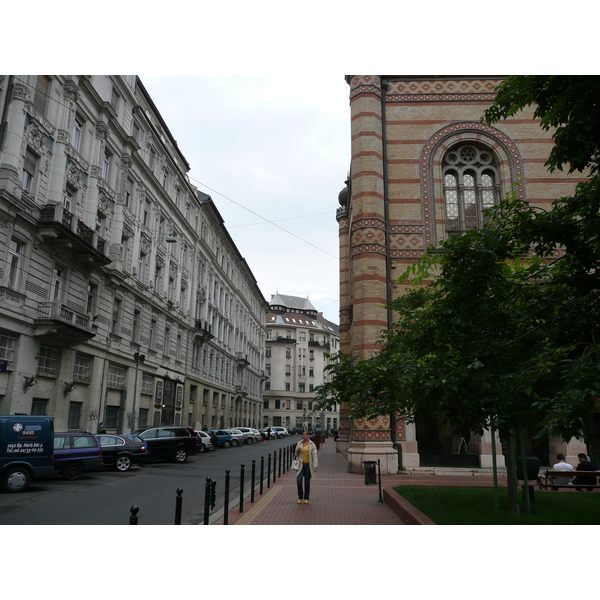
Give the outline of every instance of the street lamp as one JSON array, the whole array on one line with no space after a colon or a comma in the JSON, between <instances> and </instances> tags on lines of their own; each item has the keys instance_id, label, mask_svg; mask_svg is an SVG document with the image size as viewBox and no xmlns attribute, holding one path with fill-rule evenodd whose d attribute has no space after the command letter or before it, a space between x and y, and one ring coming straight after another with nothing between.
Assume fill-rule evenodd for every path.
<instances>
[{"instance_id":1,"label":"street lamp","mask_svg":"<svg viewBox=\"0 0 600 600\"><path fill-rule=\"evenodd\" d=\"M134 359L136 364L134 387L133 401L131 419L131 433L133 433L135 429L135 413L136 407L137 387L139 364L145 362L145 355L140 355L137 351L134 355Z\"/></svg>"}]
</instances>

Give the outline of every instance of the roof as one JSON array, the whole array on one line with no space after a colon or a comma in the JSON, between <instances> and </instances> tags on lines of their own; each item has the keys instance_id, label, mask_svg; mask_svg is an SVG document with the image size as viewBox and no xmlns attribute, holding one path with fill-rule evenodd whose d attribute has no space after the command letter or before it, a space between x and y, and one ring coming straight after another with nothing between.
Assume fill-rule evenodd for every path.
<instances>
[{"instance_id":1,"label":"roof","mask_svg":"<svg viewBox=\"0 0 600 600\"><path fill-rule=\"evenodd\" d=\"M315 307L312 304L308 298L304 298L280 294L275 294L272 298L269 304L272 305L283 306L287 308L300 310L317 312Z\"/></svg>"}]
</instances>

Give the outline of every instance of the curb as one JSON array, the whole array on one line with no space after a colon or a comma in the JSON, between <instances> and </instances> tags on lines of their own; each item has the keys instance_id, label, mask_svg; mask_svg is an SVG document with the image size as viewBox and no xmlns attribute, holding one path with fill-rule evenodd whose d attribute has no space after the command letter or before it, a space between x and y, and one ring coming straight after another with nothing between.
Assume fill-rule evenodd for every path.
<instances>
[{"instance_id":1,"label":"curb","mask_svg":"<svg viewBox=\"0 0 600 600\"><path fill-rule=\"evenodd\" d=\"M406 500L392 488L383 489L383 495L384 501L405 524L410 525L436 525L436 523Z\"/></svg>"}]
</instances>

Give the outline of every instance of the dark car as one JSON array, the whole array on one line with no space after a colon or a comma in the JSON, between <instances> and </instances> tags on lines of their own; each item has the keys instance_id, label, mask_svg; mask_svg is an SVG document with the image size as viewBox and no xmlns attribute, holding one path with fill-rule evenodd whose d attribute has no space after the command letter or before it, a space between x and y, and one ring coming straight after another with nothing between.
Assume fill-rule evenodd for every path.
<instances>
[{"instance_id":1,"label":"dark car","mask_svg":"<svg viewBox=\"0 0 600 600\"><path fill-rule=\"evenodd\" d=\"M102 467L102 451L99 443L95 436L87 433L55 433L54 440L54 463L55 471L59 473L67 480L76 480L80 478L84 472L98 469Z\"/></svg>"},{"instance_id":2,"label":"dark car","mask_svg":"<svg viewBox=\"0 0 600 600\"><path fill-rule=\"evenodd\" d=\"M187 461L189 455L195 454L198 450L198 437L195 431L191 428L183 426L160 426L156 427L147 427L136 430L134 434L140 436L148 445L148 453L149 459L157 459L162 458L176 462L183 463Z\"/></svg>"},{"instance_id":3,"label":"dark car","mask_svg":"<svg viewBox=\"0 0 600 600\"><path fill-rule=\"evenodd\" d=\"M102 450L102 460L104 465L113 467L116 471L128 471L132 465L139 465L146 461L148 454L148 445L140 436L134 435L120 435L103 434L94 436L99 440Z\"/></svg>"}]
</instances>

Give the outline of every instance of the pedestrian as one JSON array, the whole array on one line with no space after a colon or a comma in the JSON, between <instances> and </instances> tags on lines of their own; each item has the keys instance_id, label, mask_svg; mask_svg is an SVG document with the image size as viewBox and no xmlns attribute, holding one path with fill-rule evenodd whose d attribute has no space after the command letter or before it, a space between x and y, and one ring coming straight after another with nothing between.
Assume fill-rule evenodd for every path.
<instances>
[{"instance_id":1,"label":"pedestrian","mask_svg":"<svg viewBox=\"0 0 600 600\"><path fill-rule=\"evenodd\" d=\"M576 471L596 471L596 465L587 459L587 457L583 452L578 455L579 462L576 468ZM596 485L596 477L576 476L569 484L576 485L581 485L585 486ZM592 492L593 488L587 486L587 491ZM582 487L576 487L577 491L582 491Z\"/></svg>"},{"instance_id":2,"label":"pedestrian","mask_svg":"<svg viewBox=\"0 0 600 600\"><path fill-rule=\"evenodd\" d=\"M316 445L309 439L309 435L307 431L303 431L302 436L302 440L297 443L296 450L296 458L294 467L298 472L297 476L298 504L308 504L309 502L311 479L315 479L318 466L318 458Z\"/></svg>"},{"instance_id":3,"label":"pedestrian","mask_svg":"<svg viewBox=\"0 0 600 600\"><path fill-rule=\"evenodd\" d=\"M103 427L103 423L99 423L97 432L98 434L102 434L106 433L106 430L104 426Z\"/></svg>"},{"instance_id":4,"label":"pedestrian","mask_svg":"<svg viewBox=\"0 0 600 600\"><path fill-rule=\"evenodd\" d=\"M563 453L558 453L556 459L557 457L558 462L553 465L552 469L558 471L574 471L573 466L565 461L565 457ZM569 484L571 476L553 476L553 483L561 485ZM556 491L559 489L553 486L552 490Z\"/></svg>"}]
</instances>

